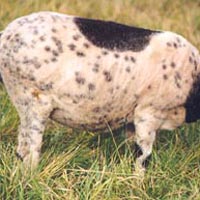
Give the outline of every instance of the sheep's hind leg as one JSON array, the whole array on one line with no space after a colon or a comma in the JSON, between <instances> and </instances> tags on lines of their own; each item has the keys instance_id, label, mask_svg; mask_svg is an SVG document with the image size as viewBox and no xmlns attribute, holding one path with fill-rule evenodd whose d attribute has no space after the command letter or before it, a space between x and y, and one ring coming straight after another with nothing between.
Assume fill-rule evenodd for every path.
<instances>
[{"instance_id":1,"label":"sheep's hind leg","mask_svg":"<svg viewBox=\"0 0 200 200\"><path fill-rule=\"evenodd\" d=\"M46 122L52 110L51 102L47 98L41 97L39 98L41 99L32 99L24 105L17 104L16 107L18 111L20 118L20 125L19 130L18 141L17 156L24 162L25 166L34 168L38 165L41 148L43 132L44 132Z\"/></svg>"}]
</instances>

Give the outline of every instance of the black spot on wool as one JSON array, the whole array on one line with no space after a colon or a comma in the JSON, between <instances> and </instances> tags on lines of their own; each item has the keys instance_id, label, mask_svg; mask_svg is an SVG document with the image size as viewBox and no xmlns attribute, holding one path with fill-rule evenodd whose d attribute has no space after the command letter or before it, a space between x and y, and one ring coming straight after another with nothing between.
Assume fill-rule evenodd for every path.
<instances>
[{"instance_id":1,"label":"black spot on wool","mask_svg":"<svg viewBox=\"0 0 200 200\"><path fill-rule=\"evenodd\" d=\"M194 82L190 92L188 96L184 106L186 110L186 116L185 121L188 123L198 121L196 120L200 119L200 74L199 74Z\"/></svg>"},{"instance_id":2,"label":"black spot on wool","mask_svg":"<svg viewBox=\"0 0 200 200\"><path fill-rule=\"evenodd\" d=\"M80 18L75 18L74 21L76 25L77 25L79 29L86 38L95 45L99 47L109 49L109 50L126 51L130 50L136 52L144 50L147 45L148 45L152 35L157 33L161 33L159 31L155 31L124 25L117 23L114 22L97 20Z\"/></svg>"}]
</instances>

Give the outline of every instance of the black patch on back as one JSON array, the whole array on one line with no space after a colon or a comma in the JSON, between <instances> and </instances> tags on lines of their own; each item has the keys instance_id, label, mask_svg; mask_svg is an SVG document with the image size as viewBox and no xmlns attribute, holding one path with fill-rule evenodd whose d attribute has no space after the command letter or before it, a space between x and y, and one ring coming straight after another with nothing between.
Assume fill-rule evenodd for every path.
<instances>
[{"instance_id":1,"label":"black patch on back","mask_svg":"<svg viewBox=\"0 0 200 200\"><path fill-rule=\"evenodd\" d=\"M185 121L188 123L194 122L200 119L200 74L199 74L194 82L190 92L187 98L186 102L184 106L186 110L186 116Z\"/></svg>"},{"instance_id":2,"label":"black patch on back","mask_svg":"<svg viewBox=\"0 0 200 200\"><path fill-rule=\"evenodd\" d=\"M126 51L131 50L135 52L142 51L148 45L152 35L157 33L161 33L159 31L155 31L124 25L117 23L114 22L97 20L80 18L75 18L74 21L76 25L77 25L79 29L86 38L95 45L99 47L109 49L109 50Z\"/></svg>"}]
</instances>

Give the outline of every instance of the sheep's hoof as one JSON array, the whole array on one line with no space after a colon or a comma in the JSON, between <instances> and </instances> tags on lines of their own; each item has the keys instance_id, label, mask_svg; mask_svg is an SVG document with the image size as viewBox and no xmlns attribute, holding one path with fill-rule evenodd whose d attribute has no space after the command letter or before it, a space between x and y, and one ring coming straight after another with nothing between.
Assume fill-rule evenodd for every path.
<instances>
[{"instance_id":1,"label":"sheep's hoof","mask_svg":"<svg viewBox=\"0 0 200 200\"><path fill-rule=\"evenodd\" d=\"M23 157L17 152L16 151L16 156L19 160L23 162Z\"/></svg>"}]
</instances>

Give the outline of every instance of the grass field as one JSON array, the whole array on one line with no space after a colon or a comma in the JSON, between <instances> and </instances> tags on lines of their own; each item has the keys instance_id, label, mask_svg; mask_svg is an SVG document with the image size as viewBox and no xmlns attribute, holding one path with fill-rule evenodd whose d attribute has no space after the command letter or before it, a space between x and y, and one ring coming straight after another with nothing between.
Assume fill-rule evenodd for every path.
<instances>
[{"instance_id":1,"label":"grass field","mask_svg":"<svg viewBox=\"0 0 200 200\"><path fill-rule=\"evenodd\" d=\"M44 136L42 160L37 170L33 172L26 171L21 164L15 157L15 153L17 142L17 127L19 123L18 116L9 99L3 86L0 85L0 199L3 200L48 200L52 199L59 200L127 200L135 199L144 200L200 200L200 123L184 126L172 132L163 131L158 134L150 164L144 178L133 175L132 171L133 157L131 153L131 148L125 139L124 134L124 127L114 135L112 133L106 134L97 134L89 132L78 132L49 121ZM200 50L200 1L198 0L120 0L89 0L85 1L81 0L0 0L0 30L3 30L9 22L18 17L33 12L43 10L49 10L87 17L118 21L126 24L140 26L153 29L160 29L174 31L184 36L190 41Z\"/></svg>"}]
</instances>

